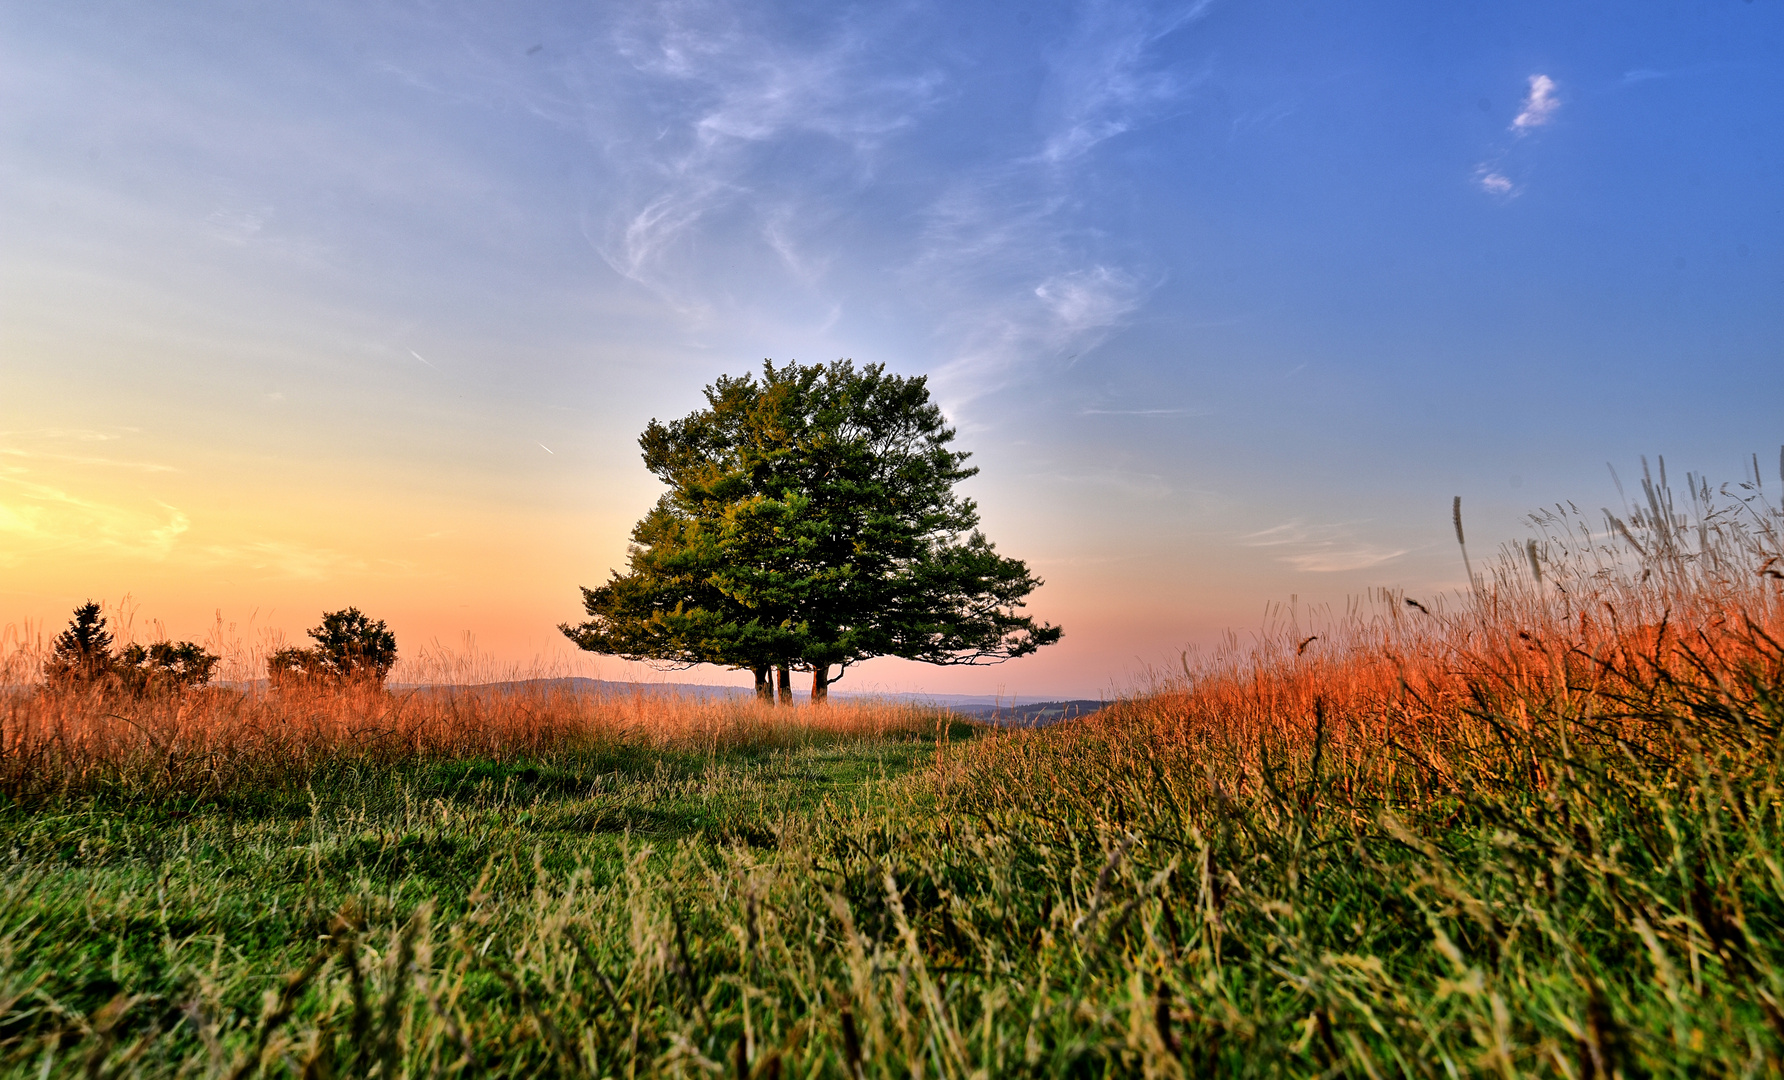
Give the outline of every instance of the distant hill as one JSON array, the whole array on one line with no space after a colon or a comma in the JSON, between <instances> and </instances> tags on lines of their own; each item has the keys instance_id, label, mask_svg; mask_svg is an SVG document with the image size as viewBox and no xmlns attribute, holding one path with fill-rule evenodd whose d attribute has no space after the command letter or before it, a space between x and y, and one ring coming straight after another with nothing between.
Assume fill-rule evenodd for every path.
<instances>
[{"instance_id":1,"label":"distant hill","mask_svg":"<svg viewBox=\"0 0 1784 1080\"><path fill-rule=\"evenodd\" d=\"M581 677L560 677L477 684L476 688L502 691L562 689L597 695L681 696L702 699L752 696L752 687L706 684L611 681ZM1068 705L1089 713L1101 707L1104 702L1087 699L1064 701L1021 695L985 695L833 690L831 696L841 698L864 698L927 703L947 707L966 715L988 715L997 710L1042 710L1048 707ZM806 700L806 693L801 689L797 699ZM422 689L422 686L404 686L403 689Z\"/></svg>"},{"instance_id":2,"label":"distant hill","mask_svg":"<svg viewBox=\"0 0 1784 1080\"><path fill-rule=\"evenodd\" d=\"M478 684L468 687L418 686L407 689L470 689L498 692L512 692L562 690L593 696L614 696L677 697L704 700L718 698L749 697L754 691L747 687L699 684L609 681L582 677L562 677L558 678L541 678Z\"/></svg>"},{"instance_id":3,"label":"distant hill","mask_svg":"<svg viewBox=\"0 0 1784 1080\"><path fill-rule=\"evenodd\" d=\"M851 693L838 691L832 696L843 699L866 698L935 705L970 719L1010 727L1041 727L1069 718L1088 715L1102 709L1108 702L1091 699L1050 700L1010 695L959 695L916 693ZM599 697L676 697L697 700L748 698L754 694L751 687L704 684L609 681L582 677L561 677L489 683L467 687L431 686L407 686L408 690L475 690L494 694L562 690Z\"/></svg>"},{"instance_id":4,"label":"distant hill","mask_svg":"<svg viewBox=\"0 0 1784 1080\"><path fill-rule=\"evenodd\" d=\"M1090 715L1104 708L1109 702L1087 699L1060 700L1017 705L952 706L953 711L964 716L1005 727L1041 727L1072 718Z\"/></svg>"}]
</instances>

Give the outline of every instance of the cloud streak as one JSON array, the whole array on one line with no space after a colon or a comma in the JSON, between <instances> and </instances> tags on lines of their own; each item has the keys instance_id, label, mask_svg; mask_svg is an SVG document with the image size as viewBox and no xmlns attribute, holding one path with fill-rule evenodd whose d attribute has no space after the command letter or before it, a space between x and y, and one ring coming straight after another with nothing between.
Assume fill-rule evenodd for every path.
<instances>
[{"instance_id":1,"label":"cloud streak","mask_svg":"<svg viewBox=\"0 0 1784 1080\"><path fill-rule=\"evenodd\" d=\"M0 447L0 455L17 459L121 469L151 473L176 472L175 467L149 462L138 462L80 455L74 455L25 450L15 447Z\"/></svg>"},{"instance_id":2,"label":"cloud streak","mask_svg":"<svg viewBox=\"0 0 1784 1080\"><path fill-rule=\"evenodd\" d=\"M1556 84L1549 76L1542 74L1529 76L1529 89L1519 114L1514 118L1511 127L1514 133L1522 135L1538 127L1547 125L1561 104L1555 94Z\"/></svg>"},{"instance_id":3,"label":"cloud streak","mask_svg":"<svg viewBox=\"0 0 1784 1080\"><path fill-rule=\"evenodd\" d=\"M955 296L973 296L975 303L942 319L944 347L951 355L936 376L951 406L988 393L1023 371L1093 351L1128 324L1163 278L1143 265L1141 252L1113 250L1101 238L1083 190L1098 146L1179 111L1199 79L1173 70L1157 55L1160 42L1199 19L1209 4L1200 2L1161 11L1124 3L1086 3L1074 28L1052 51L1048 78L1039 93L1044 122L1032 149L984 166L953 186L929 211L924 250L914 264L914 274Z\"/></svg>"},{"instance_id":4,"label":"cloud streak","mask_svg":"<svg viewBox=\"0 0 1784 1080\"><path fill-rule=\"evenodd\" d=\"M1356 537L1351 523L1309 524L1298 519L1274 527L1239 537L1239 543L1254 548L1278 549L1277 560L1301 572L1329 573L1359 570L1383 564L1406 554L1408 548L1392 548L1363 541Z\"/></svg>"},{"instance_id":5,"label":"cloud streak","mask_svg":"<svg viewBox=\"0 0 1784 1080\"><path fill-rule=\"evenodd\" d=\"M1207 411L1182 408L1136 409L1117 409L1088 408L1081 410L1080 415L1141 416L1185 416L1189 417L1210 415Z\"/></svg>"},{"instance_id":6,"label":"cloud streak","mask_svg":"<svg viewBox=\"0 0 1784 1080\"><path fill-rule=\"evenodd\" d=\"M177 508L157 501L155 510L129 507L73 494L61 488L26 478L23 469L15 467L0 472L0 565L18 566L27 555L76 553L157 560L166 558L190 526L189 518Z\"/></svg>"},{"instance_id":7,"label":"cloud streak","mask_svg":"<svg viewBox=\"0 0 1784 1080\"><path fill-rule=\"evenodd\" d=\"M1517 141L1539 128L1551 123L1561 103L1557 95L1558 86L1550 76L1538 73L1528 77L1528 89L1518 112L1508 129ZM1513 152L1513 146L1502 146L1490 159L1475 166L1474 183L1485 194L1502 199L1510 199L1522 193L1522 187L1513 177L1507 163Z\"/></svg>"},{"instance_id":8,"label":"cloud streak","mask_svg":"<svg viewBox=\"0 0 1784 1080\"><path fill-rule=\"evenodd\" d=\"M830 199L871 179L879 150L935 102L941 76L922 67L885 70L876 55L873 25L844 23L815 40L796 40L751 20L752 10L717 3L663 4L641 10L614 34L612 56L585 58L605 73L620 64L618 83L598 87L585 71L574 80L601 126L594 134L618 189L609 209L587 232L613 270L689 308L701 307L703 273L692 261L724 233L736 234L774 252L797 274L810 277L823 258L806 252L796 222L814 220L821 193ZM807 167L775 176L793 149ZM837 185L817 188L819 178Z\"/></svg>"},{"instance_id":9,"label":"cloud streak","mask_svg":"<svg viewBox=\"0 0 1784 1080\"><path fill-rule=\"evenodd\" d=\"M1035 124L968 141L932 137L978 121L982 58L928 37L951 20L921 0L790 23L765 8L716 0L678 0L635 7L561 64L562 91L545 94L554 113L559 99L577 101L601 172L588 183L581 233L613 271L678 309L692 327L780 322L806 341L869 311L896 308L895 322L933 327L922 364L950 409L1070 354L1086 354L1130 323L1162 279L1140 245L1115 245L1098 218L1108 212L1093 186L1101 147L1181 111L1204 75L1170 62L1162 43L1202 17L1210 0L1161 8L1125 0L1083 0L1067 26L1032 44L1045 61L1037 72L1000 90L1026 95Z\"/></svg>"}]
</instances>

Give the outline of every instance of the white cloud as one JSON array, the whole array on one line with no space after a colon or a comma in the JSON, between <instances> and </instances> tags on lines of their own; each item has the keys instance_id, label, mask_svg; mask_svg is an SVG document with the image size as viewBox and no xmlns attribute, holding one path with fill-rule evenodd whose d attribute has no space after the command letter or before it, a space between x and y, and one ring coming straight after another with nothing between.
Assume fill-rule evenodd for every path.
<instances>
[{"instance_id":1,"label":"white cloud","mask_svg":"<svg viewBox=\"0 0 1784 1080\"><path fill-rule=\"evenodd\" d=\"M923 248L910 276L955 310L942 321L942 347L952 356L937 373L936 383L950 409L1001 386L1019 371L1089 353L1126 326L1162 278L1135 265L1137 252L1110 250L1100 230L1088 226L1082 183L1096 148L1110 139L1161 120L1180 108L1200 76L1185 76L1163 64L1156 48L1162 39L1196 20L1210 6L1203 0L1162 11L1137 4L1091 0L1071 34L1050 53L1048 81L1040 93L1042 131L1030 148L962 177L929 211Z\"/></svg>"},{"instance_id":2,"label":"white cloud","mask_svg":"<svg viewBox=\"0 0 1784 1080\"><path fill-rule=\"evenodd\" d=\"M1548 75L1538 74L1529 77L1529 91L1522 105L1522 109L1512 122L1511 129L1520 136L1534 128L1546 125L1559 107L1560 102L1555 96L1556 84Z\"/></svg>"},{"instance_id":3,"label":"white cloud","mask_svg":"<svg viewBox=\"0 0 1784 1080\"><path fill-rule=\"evenodd\" d=\"M1560 107L1556 82L1545 74L1535 74L1528 77L1528 91L1509 129L1516 139L1520 139L1535 129L1547 125ZM1499 147L1492 157L1477 166L1474 175L1475 184L1486 194L1507 200L1521 194L1521 188L1507 164L1518 152L1515 140L1511 145Z\"/></svg>"},{"instance_id":4,"label":"white cloud","mask_svg":"<svg viewBox=\"0 0 1784 1080\"><path fill-rule=\"evenodd\" d=\"M717 231L753 220L743 231L775 254L794 275L808 282L826 266L824 255L804 250L795 223L814 221L842 187L871 176L876 152L938 98L939 76L928 70L883 71L871 26L847 25L817 43L786 41L747 21L750 9L716 3L664 4L645 10L619 31L615 56L590 56L595 76L578 88L588 96L587 109L602 119L597 134L617 183L612 212L589 229L590 239L615 271L692 310L705 306L702 255ZM802 147L802 156L816 153L819 159L788 175L783 151L792 143L815 139L827 148Z\"/></svg>"},{"instance_id":5,"label":"white cloud","mask_svg":"<svg viewBox=\"0 0 1784 1080\"><path fill-rule=\"evenodd\" d=\"M1108 2L1087 4L1077 34L1055 57L1053 81L1060 99L1054 125L1040 151L1041 160L1058 165L1081 156L1100 143L1138 127L1183 98L1187 84L1176 72L1151 66L1149 52L1156 42L1204 14L1211 0L1198 1L1161 14L1137 6Z\"/></svg>"},{"instance_id":6,"label":"white cloud","mask_svg":"<svg viewBox=\"0 0 1784 1080\"><path fill-rule=\"evenodd\" d=\"M1482 190L1490 194L1500 196L1509 196L1515 193L1515 185L1509 178L1500 173L1483 167L1477 174L1477 181Z\"/></svg>"},{"instance_id":7,"label":"white cloud","mask_svg":"<svg viewBox=\"0 0 1784 1080\"><path fill-rule=\"evenodd\" d=\"M1239 537L1239 542L1248 547L1281 549L1277 556L1279 561L1301 572L1326 573L1364 569L1390 561L1405 554L1410 549L1385 547L1356 538L1352 523L1308 524L1298 519L1284 524Z\"/></svg>"}]
</instances>

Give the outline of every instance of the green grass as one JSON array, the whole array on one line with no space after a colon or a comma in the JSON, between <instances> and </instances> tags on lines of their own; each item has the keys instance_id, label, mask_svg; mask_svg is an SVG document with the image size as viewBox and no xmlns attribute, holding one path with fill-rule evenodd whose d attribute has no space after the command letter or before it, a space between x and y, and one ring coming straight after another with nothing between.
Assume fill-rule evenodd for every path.
<instances>
[{"instance_id":1,"label":"green grass","mask_svg":"<svg viewBox=\"0 0 1784 1080\"><path fill-rule=\"evenodd\" d=\"M1779 926L1784 918L1784 709L1776 650L1720 678L1683 684L1637 662L1584 713L1577 695L1541 701L1484 678L1450 730L1438 733L1411 691L1376 718L1382 730L1249 740L1171 720L1168 700L1126 706L1106 723L977 739L828 742L772 751L687 754L612 745L512 761L437 761L366 773L343 767L300 790L246 791L193 806L111 795L5 812L0 822L8 862L0 902L0 1064L16 1075L675 1075L897 1077L916 1075L1550 1076L1777 1075L1784 1036Z\"/></svg>"},{"instance_id":2,"label":"green grass","mask_svg":"<svg viewBox=\"0 0 1784 1080\"><path fill-rule=\"evenodd\" d=\"M1753 625L1718 642L1561 653L1547 676L1500 660L1456 675L1447 698L1420 681L1369 689L1373 659L1293 666L1248 683L1270 703L1262 728L1238 723L1219 683L1124 705L1093 721L1034 733L951 732L948 744L906 737L691 753L607 743L500 761L419 758L379 770L329 764L306 785L247 789L193 802L125 786L7 809L0 817L0 1069L19 1076L837 1076L1765 1076L1779 1075L1784 1020L1784 648ZM1310 725L1287 693L1300 682L1349 697L1315 697Z\"/></svg>"},{"instance_id":3,"label":"green grass","mask_svg":"<svg viewBox=\"0 0 1784 1080\"><path fill-rule=\"evenodd\" d=\"M820 744L791 750L703 755L606 746L535 759L429 762L383 771L341 769L300 789L253 791L181 805L115 796L0 810L0 851L6 861L4 899L6 975L14 989L27 985L49 1015L84 1016L97 1011L121 991L176 997L221 957L238 970L268 976L304 964L343 907L401 923L426 903L435 918L463 918L480 886L488 896L526 895L540 880L578 875L588 888L608 887L636 852L774 846L779 831L825 802L869 803L934 746L903 740ZM258 992L238 1003L252 1012Z\"/></svg>"}]
</instances>

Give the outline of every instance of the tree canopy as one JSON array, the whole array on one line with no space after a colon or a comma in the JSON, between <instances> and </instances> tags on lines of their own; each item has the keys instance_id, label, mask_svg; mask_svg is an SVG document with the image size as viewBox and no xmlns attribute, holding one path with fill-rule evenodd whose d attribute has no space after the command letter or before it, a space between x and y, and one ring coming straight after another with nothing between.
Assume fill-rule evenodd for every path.
<instances>
[{"instance_id":1,"label":"tree canopy","mask_svg":"<svg viewBox=\"0 0 1784 1080\"><path fill-rule=\"evenodd\" d=\"M90 683L110 674L115 659L111 651L113 636L106 628L107 620L102 616L99 602L89 601L76 609L68 627L53 640L51 657L45 665L45 679L52 686L64 686Z\"/></svg>"},{"instance_id":2,"label":"tree canopy","mask_svg":"<svg viewBox=\"0 0 1784 1080\"><path fill-rule=\"evenodd\" d=\"M978 507L953 489L974 474L922 378L888 375L881 365L777 365L765 360L761 375L723 376L705 390L707 407L668 424L653 419L640 438L644 463L669 489L633 531L627 572L583 593L588 621L561 629L586 650L675 665L712 663L755 671L760 693L769 669L812 671L814 700L852 663L886 654L938 664L995 664L1060 640L1061 630L1021 614L1027 595L1041 584L1020 560L1002 557L978 529Z\"/></svg>"},{"instance_id":3,"label":"tree canopy","mask_svg":"<svg viewBox=\"0 0 1784 1080\"><path fill-rule=\"evenodd\" d=\"M202 686L210 682L220 658L196 643L159 641L147 645L131 642L118 652L111 650L114 640L98 603L90 601L76 608L69 625L53 642L52 652L44 668L46 684L54 688L82 687L98 683L138 696L158 692L176 692L187 687Z\"/></svg>"},{"instance_id":4,"label":"tree canopy","mask_svg":"<svg viewBox=\"0 0 1784 1080\"><path fill-rule=\"evenodd\" d=\"M353 606L340 611L323 614L322 624L306 632L317 644L310 648L287 647L277 650L266 659L269 679L277 688L302 683L323 683L381 685L397 660L396 639L383 620L373 621Z\"/></svg>"}]
</instances>

